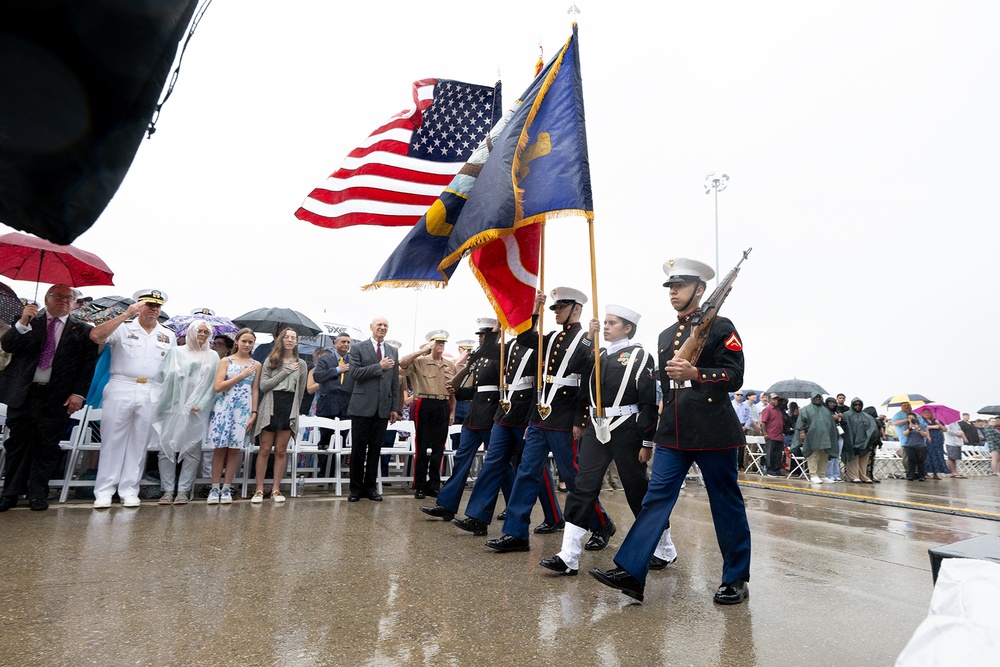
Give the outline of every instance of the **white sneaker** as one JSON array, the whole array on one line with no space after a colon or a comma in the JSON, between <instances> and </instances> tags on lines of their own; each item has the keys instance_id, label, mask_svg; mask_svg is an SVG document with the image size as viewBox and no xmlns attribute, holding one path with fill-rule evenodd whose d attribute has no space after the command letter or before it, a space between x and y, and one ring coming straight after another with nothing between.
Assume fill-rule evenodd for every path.
<instances>
[{"instance_id":1,"label":"white sneaker","mask_svg":"<svg viewBox=\"0 0 1000 667\"><path fill-rule=\"evenodd\" d=\"M112 497L100 497L95 499L93 506L96 509L106 509L111 507L112 503Z\"/></svg>"},{"instance_id":2,"label":"white sneaker","mask_svg":"<svg viewBox=\"0 0 1000 667\"><path fill-rule=\"evenodd\" d=\"M231 489L223 489L221 492L221 496L219 500L220 504L232 504L233 500Z\"/></svg>"},{"instance_id":3,"label":"white sneaker","mask_svg":"<svg viewBox=\"0 0 1000 667\"><path fill-rule=\"evenodd\" d=\"M813 484L819 484L823 483L823 480L817 476L814 476L810 477L810 482Z\"/></svg>"},{"instance_id":4,"label":"white sneaker","mask_svg":"<svg viewBox=\"0 0 1000 667\"><path fill-rule=\"evenodd\" d=\"M828 477L824 477L822 480L823 483L834 483L836 480L832 478Z\"/></svg>"},{"instance_id":5,"label":"white sneaker","mask_svg":"<svg viewBox=\"0 0 1000 667\"><path fill-rule=\"evenodd\" d=\"M207 499L206 504L220 504L220 489L212 488Z\"/></svg>"},{"instance_id":6,"label":"white sneaker","mask_svg":"<svg viewBox=\"0 0 1000 667\"><path fill-rule=\"evenodd\" d=\"M127 496L123 498L122 503L123 507L130 508L137 508L141 506L141 501L139 497L134 495L132 496Z\"/></svg>"}]
</instances>

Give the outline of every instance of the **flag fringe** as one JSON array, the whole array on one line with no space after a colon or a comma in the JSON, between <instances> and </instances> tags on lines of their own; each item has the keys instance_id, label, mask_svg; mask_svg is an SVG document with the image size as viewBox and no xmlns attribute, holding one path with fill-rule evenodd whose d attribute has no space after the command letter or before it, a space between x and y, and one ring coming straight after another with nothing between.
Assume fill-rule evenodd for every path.
<instances>
[{"instance_id":1,"label":"flag fringe","mask_svg":"<svg viewBox=\"0 0 1000 667\"><path fill-rule=\"evenodd\" d=\"M440 281L426 280L388 280L375 282L361 286L361 291L373 291L380 288L437 288L444 289L447 285L449 280L445 279Z\"/></svg>"}]
</instances>

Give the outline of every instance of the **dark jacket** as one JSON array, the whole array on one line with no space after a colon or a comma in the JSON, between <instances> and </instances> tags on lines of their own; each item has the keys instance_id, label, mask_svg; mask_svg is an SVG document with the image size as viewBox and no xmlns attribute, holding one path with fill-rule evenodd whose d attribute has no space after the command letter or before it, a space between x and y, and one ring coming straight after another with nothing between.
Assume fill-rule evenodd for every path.
<instances>
[{"instance_id":1,"label":"dark jacket","mask_svg":"<svg viewBox=\"0 0 1000 667\"><path fill-rule=\"evenodd\" d=\"M350 370L342 375L338 369L340 362L339 353L335 350L319 358L313 370L314 379L320 384L316 414L323 417L347 419L348 407L353 389L353 376ZM350 352L343 359L348 362Z\"/></svg>"},{"instance_id":2,"label":"dark jacket","mask_svg":"<svg viewBox=\"0 0 1000 667\"><path fill-rule=\"evenodd\" d=\"M484 337L483 345L469 354L466 367L458 374L465 379L456 390L455 397L457 401L470 401L468 412L462 422L463 427L475 430L491 429L500 399L498 345L495 341L498 337L498 332L489 332ZM496 387L498 388L481 391L483 387ZM497 356L488 353L497 350Z\"/></svg>"},{"instance_id":3,"label":"dark jacket","mask_svg":"<svg viewBox=\"0 0 1000 667\"><path fill-rule=\"evenodd\" d=\"M572 340L579 334L582 338L582 329L579 323L564 325L561 330L551 332L545 335L543 341L543 351L538 351L538 334L532 328L517 337L517 343L546 356L543 366L545 377L543 392L552 408L546 418L542 418L536 403L531 409L529 421L543 429L570 431L574 425L584 425L584 409L577 399L579 388L579 368L575 368L572 362L568 363L562 377L575 376L576 384L554 384L549 379L557 377L564 357L572 344Z\"/></svg>"}]
</instances>

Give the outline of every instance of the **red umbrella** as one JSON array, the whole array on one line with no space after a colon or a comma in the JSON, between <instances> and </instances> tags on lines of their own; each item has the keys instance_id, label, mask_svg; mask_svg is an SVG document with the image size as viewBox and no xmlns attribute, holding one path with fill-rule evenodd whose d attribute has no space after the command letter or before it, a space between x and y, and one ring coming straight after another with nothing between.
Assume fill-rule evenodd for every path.
<instances>
[{"instance_id":1,"label":"red umbrella","mask_svg":"<svg viewBox=\"0 0 1000 667\"><path fill-rule=\"evenodd\" d=\"M36 300L39 282L74 286L113 285L113 273L103 260L93 254L68 245L57 245L33 236L13 232L0 236L0 274L15 280L36 281Z\"/></svg>"}]
</instances>

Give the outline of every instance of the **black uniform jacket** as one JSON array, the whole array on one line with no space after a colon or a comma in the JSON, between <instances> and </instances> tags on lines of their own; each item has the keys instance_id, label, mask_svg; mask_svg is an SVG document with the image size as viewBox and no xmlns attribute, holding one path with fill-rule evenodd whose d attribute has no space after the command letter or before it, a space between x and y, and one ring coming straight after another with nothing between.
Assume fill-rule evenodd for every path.
<instances>
[{"instance_id":1,"label":"black uniform jacket","mask_svg":"<svg viewBox=\"0 0 1000 667\"><path fill-rule=\"evenodd\" d=\"M545 429L569 431L573 426L584 423L584 409L578 400L579 385L562 385L554 387L546 380L543 390L549 401L551 411L546 419L542 419L535 403L530 412L529 421ZM564 325L561 330L548 333L544 337L542 354L549 349L549 341L555 337L551 352L544 364L544 372L547 378L557 375L563 359L574 337L583 330L578 322ZM533 328L517 336L517 344L537 350L538 335ZM574 366L572 358L567 366L564 376L580 372L580 368Z\"/></svg>"},{"instance_id":2,"label":"black uniform jacket","mask_svg":"<svg viewBox=\"0 0 1000 667\"><path fill-rule=\"evenodd\" d=\"M639 411L615 430L631 425L639 430L643 440L652 440L656 426L658 410L655 383L655 355L647 353L644 366L640 356L633 363L627 383L619 405L639 405ZM601 401L604 407L612 406L622 383L630 358L635 355L642 355L644 351L641 345L635 343L613 353L609 359L605 349L601 349ZM593 372L594 364L593 344L589 339L585 339L574 354L579 360L579 366L585 367L579 398L587 410L584 421L589 422L589 408L592 404L592 398L596 399L596 379Z\"/></svg>"},{"instance_id":3,"label":"black uniform jacket","mask_svg":"<svg viewBox=\"0 0 1000 667\"><path fill-rule=\"evenodd\" d=\"M495 423L514 429L527 427L529 414L536 393L533 384L531 388L510 392L509 398L510 402L509 410L504 411L502 406L498 406L493 417ZM511 340L506 345L504 364L504 383L509 386L514 383L516 371L521 364L522 359L527 358L523 377L534 377L537 371L534 350L521 345L515 340ZM490 341L486 339L480 349L480 354L496 360L499 375L499 355L500 347L497 338Z\"/></svg>"},{"instance_id":4,"label":"black uniform jacket","mask_svg":"<svg viewBox=\"0 0 1000 667\"><path fill-rule=\"evenodd\" d=\"M460 387L456 388L455 396L458 401L471 401L468 413L462 423L463 427L475 430L491 429L493 425L493 418L497 410L500 396L499 385L499 358L492 353L500 348L496 342L498 332L488 332L484 337L483 344L469 355L465 372L465 378ZM480 391L479 387L496 386L496 390Z\"/></svg>"},{"instance_id":5,"label":"black uniform jacket","mask_svg":"<svg viewBox=\"0 0 1000 667\"><path fill-rule=\"evenodd\" d=\"M666 372L666 364L691 333L690 315L663 331L658 341L658 370L664 403L654 441L658 445L682 449L721 449L738 447L745 444L745 437L728 395L742 386L744 369L744 357L741 341L731 321L718 316L712 325L704 348L696 364L700 375L689 388L673 389Z\"/></svg>"}]
</instances>

